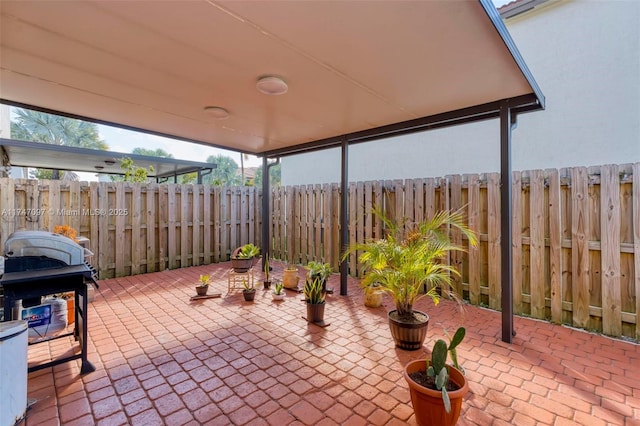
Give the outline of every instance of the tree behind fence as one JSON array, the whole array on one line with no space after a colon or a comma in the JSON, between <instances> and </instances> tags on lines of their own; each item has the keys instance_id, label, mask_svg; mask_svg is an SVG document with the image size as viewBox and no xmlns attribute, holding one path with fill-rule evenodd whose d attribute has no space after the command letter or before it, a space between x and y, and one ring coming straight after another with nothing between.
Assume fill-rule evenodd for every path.
<instances>
[{"instance_id":1,"label":"tree behind fence","mask_svg":"<svg viewBox=\"0 0 640 426\"><path fill-rule=\"evenodd\" d=\"M610 335L640 338L638 315L640 311L640 167L640 163L632 165L513 172L513 235L513 255L514 309L516 313L603 332ZM2 215L0 243L15 229L52 229L57 224L68 224L90 239L94 257L92 261L104 278L224 261L235 247L250 241L260 246L261 196L253 187L220 188L203 185L89 183L0 179L0 196ZM463 272L458 284L469 303L500 309L500 174L490 173L395 181L358 182L349 184L349 240L360 241L383 236L382 224L371 215L372 206L380 205L388 215L419 221L443 209L462 209L467 213L468 224L479 236L480 244L466 253L452 253L449 261ZM340 258L339 233L340 190L338 184L272 188L270 201L271 247L273 258L304 265L311 260L329 262L337 270ZM350 257L351 275L361 275L355 254ZM454 240L469 247L459 234L452 234Z\"/></svg>"}]
</instances>

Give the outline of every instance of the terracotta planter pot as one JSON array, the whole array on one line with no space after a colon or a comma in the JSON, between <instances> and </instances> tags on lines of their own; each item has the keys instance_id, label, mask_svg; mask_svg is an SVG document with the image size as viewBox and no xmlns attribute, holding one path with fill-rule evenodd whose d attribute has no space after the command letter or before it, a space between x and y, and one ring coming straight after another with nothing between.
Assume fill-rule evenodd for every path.
<instances>
[{"instance_id":1,"label":"terracotta planter pot","mask_svg":"<svg viewBox=\"0 0 640 426\"><path fill-rule=\"evenodd\" d=\"M465 377L460 371L453 367L449 366L450 381L455 383L461 388L455 391L448 392L451 404L451 411L447 413L443 403L441 391L427 388L418 384L409 377L410 373L426 369L426 363L424 359L419 359L410 362L405 366L404 375L409 386L412 403L414 410L416 421L418 425L434 425L451 426L456 424L460 414L462 405L462 400L469 390L468 382Z\"/></svg>"},{"instance_id":2,"label":"terracotta planter pot","mask_svg":"<svg viewBox=\"0 0 640 426\"><path fill-rule=\"evenodd\" d=\"M382 291L378 290L374 288L366 288L364 292L364 305L368 307L376 308L382 306L382 299L383 295Z\"/></svg>"},{"instance_id":3,"label":"terracotta planter pot","mask_svg":"<svg viewBox=\"0 0 640 426\"><path fill-rule=\"evenodd\" d=\"M283 272L283 280L282 278L284 288L287 288L294 289L298 288L299 278L297 269L294 270L286 269Z\"/></svg>"},{"instance_id":4,"label":"terracotta planter pot","mask_svg":"<svg viewBox=\"0 0 640 426\"><path fill-rule=\"evenodd\" d=\"M326 303L316 304L306 303L307 311L307 320L310 322L320 322L324 321L324 315L325 307Z\"/></svg>"},{"instance_id":5,"label":"terracotta planter pot","mask_svg":"<svg viewBox=\"0 0 640 426\"><path fill-rule=\"evenodd\" d=\"M195 288L198 296L204 296L206 295L208 290L208 286L196 286Z\"/></svg>"},{"instance_id":6,"label":"terracotta planter pot","mask_svg":"<svg viewBox=\"0 0 640 426\"><path fill-rule=\"evenodd\" d=\"M406 350L416 350L421 349L426 336L428 326L429 316L422 312L414 310L416 314L424 316L426 321L418 323L408 323L392 318L392 314L396 312L396 310L391 310L388 315L390 331L397 347Z\"/></svg>"}]
</instances>

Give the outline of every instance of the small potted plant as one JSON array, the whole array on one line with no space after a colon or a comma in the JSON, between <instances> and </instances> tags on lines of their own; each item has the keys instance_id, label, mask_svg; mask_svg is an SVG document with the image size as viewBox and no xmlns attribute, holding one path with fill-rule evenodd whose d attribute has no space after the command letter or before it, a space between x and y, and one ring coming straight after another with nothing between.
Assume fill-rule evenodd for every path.
<instances>
[{"instance_id":1,"label":"small potted plant","mask_svg":"<svg viewBox=\"0 0 640 426\"><path fill-rule=\"evenodd\" d=\"M242 283L244 288L242 291L243 296L245 301L253 301L255 297L256 291L255 287L253 286L252 281L249 281L245 279L244 278Z\"/></svg>"},{"instance_id":2,"label":"small potted plant","mask_svg":"<svg viewBox=\"0 0 640 426\"><path fill-rule=\"evenodd\" d=\"M235 249L231 256L231 265L235 272L239 273L243 273L249 271L253 266L260 252L260 249L252 243L249 243Z\"/></svg>"},{"instance_id":3,"label":"small potted plant","mask_svg":"<svg viewBox=\"0 0 640 426\"><path fill-rule=\"evenodd\" d=\"M299 280L298 271L297 267L292 264L287 264L287 265L283 272L283 277L282 281L283 281L284 288L294 289L298 289Z\"/></svg>"},{"instance_id":4,"label":"small potted plant","mask_svg":"<svg viewBox=\"0 0 640 426\"><path fill-rule=\"evenodd\" d=\"M306 303L307 313L307 321L314 323L323 323L324 319L325 303L325 293L322 288L322 282L316 278L314 279L307 279L304 286L304 298Z\"/></svg>"},{"instance_id":5,"label":"small potted plant","mask_svg":"<svg viewBox=\"0 0 640 426\"><path fill-rule=\"evenodd\" d=\"M364 287L364 305L368 307L375 308L382 306L382 299L383 293L381 289L379 284L374 282L369 285Z\"/></svg>"},{"instance_id":6,"label":"small potted plant","mask_svg":"<svg viewBox=\"0 0 640 426\"><path fill-rule=\"evenodd\" d=\"M265 290L269 289L271 285L270 268L269 256L265 255L263 258L263 266L264 278L263 285Z\"/></svg>"},{"instance_id":7,"label":"small potted plant","mask_svg":"<svg viewBox=\"0 0 640 426\"><path fill-rule=\"evenodd\" d=\"M199 277L199 283L195 288L198 296L204 296L207 294L209 283L210 285L210 275L208 274L201 274Z\"/></svg>"},{"instance_id":8,"label":"small potted plant","mask_svg":"<svg viewBox=\"0 0 640 426\"><path fill-rule=\"evenodd\" d=\"M280 281L278 281L274 283L274 288L272 292L272 297L274 301L280 301L284 299L285 295L283 283Z\"/></svg>"},{"instance_id":9,"label":"small potted plant","mask_svg":"<svg viewBox=\"0 0 640 426\"><path fill-rule=\"evenodd\" d=\"M431 354L431 359L426 361L420 359L409 362L405 367L404 376L409 386L412 403L414 409L416 420L419 425L455 425L460 414L462 401L469 388L468 383L458 364L456 349L465 336L465 328L459 327L448 345L444 340L440 339L434 344ZM448 352L452 357L453 365L446 365Z\"/></svg>"},{"instance_id":10,"label":"small potted plant","mask_svg":"<svg viewBox=\"0 0 640 426\"><path fill-rule=\"evenodd\" d=\"M318 279L321 281L323 290L326 292L326 284L329 277L333 271L332 266L328 263L323 263L314 261L310 261L306 266L307 271L307 279Z\"/></svg>"}]
</instances>

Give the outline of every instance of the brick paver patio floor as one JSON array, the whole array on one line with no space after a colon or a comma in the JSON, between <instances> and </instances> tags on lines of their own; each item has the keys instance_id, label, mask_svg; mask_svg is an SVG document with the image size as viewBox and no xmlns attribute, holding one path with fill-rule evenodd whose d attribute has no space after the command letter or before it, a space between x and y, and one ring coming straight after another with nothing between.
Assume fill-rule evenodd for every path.
<instances>
[{"instance_id":1,"label":"brick paver patio floor","mask_svg":"<svg viewBox=\"0 0 640 426\"><path fill-rule=\"evenodd\" d=\"M89 310L90 358L97 371L80 377L78 360L29 374L28 397L36 399L22 424L31 425L311 425L415 425L408 389L402 375L402 367L408 360L426 357L426 350L407 352L394 348L385 313L393 307L388 298L380 309L365 308L357 280L349 280L349 297L338 296L338 275L331 277L336 293L328 296L326 311L327 329L305 323L305 307L299 294L288 293L285 302L274 302L260 284L255 302L245 302L239 290L227 295L226 264L217 264L102 281ZM426 299L418 306L432 315L425 347L431 347L434 338L443 336L443 326L452 331L459 325L467 326L467 336L459 350L459 358L470 381L470 392L464 400L460 425L640 425L640 349L638 345L526 318L515 318L516 336L512 345L501 343L501 313L467 305L464 316L456 303L445 301L435 308ZM31 363L68 350L72 342L67 337L29 348ZM211 273L214 279L210 292L222 292L222 298L189 301L200 273ZM274 276L279 278L281 265L277 265Z\"/></svg>"}]
</instances>

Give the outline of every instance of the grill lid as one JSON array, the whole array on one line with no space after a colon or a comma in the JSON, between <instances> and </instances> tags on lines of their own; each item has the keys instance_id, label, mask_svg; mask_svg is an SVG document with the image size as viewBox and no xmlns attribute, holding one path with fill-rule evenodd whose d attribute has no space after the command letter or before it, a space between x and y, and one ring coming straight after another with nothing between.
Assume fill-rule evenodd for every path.
<instances>
[{"instance_id":1,"label":"grill lid","mask_svg":"<svg viewBox=\"0 0 640 426\"><path fill-rule=\"evenodd\" d=\"M82 265L84 262L84 248L67 237L45 231L23 231L16 231L10 235L5 243L4 252L6 257L41 256L59 260L67 265Z\"/></svg>"}]
</instances>

